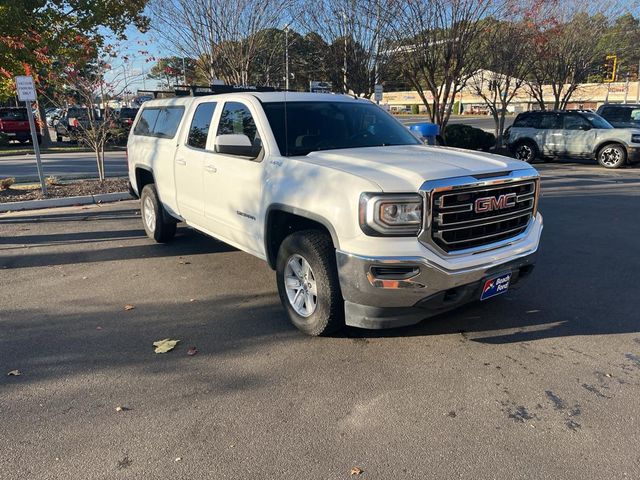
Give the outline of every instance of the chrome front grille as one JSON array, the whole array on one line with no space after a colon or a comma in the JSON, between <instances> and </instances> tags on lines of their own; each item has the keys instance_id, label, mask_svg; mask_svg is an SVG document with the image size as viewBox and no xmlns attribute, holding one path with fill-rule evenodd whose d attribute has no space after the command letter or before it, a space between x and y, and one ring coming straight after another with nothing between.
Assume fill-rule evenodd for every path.
<instances>
[{"instance_id":1,"label":"chrome front grille","mask_svg":"<svg viewBox=\"0 0 640 480\"><path fill-rule=\"evenodd\" d=\"M440 181L437 187L425 190L427 207L425 211L430 213L420 237L423 242L427 241L447 253L452 254L462 251L472 251L500 245L525 232L536 212L537 202L538 179L532 175L526 177L510 175L508 177L487 181L472 181L466 184L459 179L452 185L446 185L444 181Z\"/></svg>"}]
</instances>

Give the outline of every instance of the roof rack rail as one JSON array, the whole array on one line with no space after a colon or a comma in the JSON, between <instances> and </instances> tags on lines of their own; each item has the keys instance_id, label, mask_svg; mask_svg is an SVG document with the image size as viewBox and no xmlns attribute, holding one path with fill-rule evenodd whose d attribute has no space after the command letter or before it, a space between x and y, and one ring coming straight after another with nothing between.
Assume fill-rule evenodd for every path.
<instances>
[{"instance_id":1,"label":"roof rack rail","mask_svg":"<svg viewBox=\"0 0 640 480\"><path fill-rule=\"evenodd\" d=\"M248 86L226 85L211 85L207 86L199 85L176 85L173 90L138 90L138 94L143 93L148 93L153 94L154 99L163 98L166 96L204 96L230 93L253 92L280 92L285 90L274 87L262 86Z\"/></svg>"}]
</instances>

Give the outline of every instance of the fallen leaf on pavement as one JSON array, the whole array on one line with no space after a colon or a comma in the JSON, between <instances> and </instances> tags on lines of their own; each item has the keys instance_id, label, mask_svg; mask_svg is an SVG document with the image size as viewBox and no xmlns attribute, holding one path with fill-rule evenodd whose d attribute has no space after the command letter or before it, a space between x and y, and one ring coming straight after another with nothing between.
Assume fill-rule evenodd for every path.
<instances>
[{"instance_id":1,"label":"fallen leaf on pavement","mask_svg":"<svg viewBox=\"0 0 640 480\"><path fill-rule=\"evenodd\" d=\"M166 339L154 342L153 345L155 348L155 353L166 353L174 349L177 344L180 340L173 340L168 338Z\"/></svg>"},{"instance_id":2,"label":"fallen leaf on pavement","mask_svg":"<svg viewBox=\"0 0 640 480\"><path fill-rule=\"evenodd\" d=\"M350 471L350 475L354 476L355 475L360 475L364 472L361 468L357 467L353 467Z\"/></svg>"},{"instance_id":3,"label":"fallen leaf on pavement","mask_svg":"<svg viewBox=\"0 0 640 480\"><path fill-rule=\"evenodd\" d=\"M21 371L16 369L16 370L9 371L7 374L7 376L18 376L22 375Z\"/></svg>"},{"instance_id":4,"label":"fallen leaf on pavement","mask_svg":"<svg viewBox=\"0 0 640 480\"><path fill-rule=\"evenodd\" d=\"M183 459L180 457L176 457L174 461L177 462L179 462Z\"/></svg>"},{"instance_id":5,"label":"fallen leaf on pavement","mask_svg":"<svg viewBox=\"0 0 640 480\"><path fill-rule=\"evenodd\" d=\"M103 327L101 326L96 326L96 330L103 330Z\"/></svg>"},{"instance_id":6,"label":"fallen leaf on pavement","mask_svg":"<svg viewBox=\"0 0 640 480\"><path fill-rule=\"evenodd\" d=\"M179 264L184 265L188 265L192 263L188 261L187 261L180 261Z\"/></svg>"},{"instance_id":7,"label":"fallen leaf on pavement","mask_svg":"<svg viewBox=\"0 0 640 480\"><path fill-rule=\"evenodd\" d=\"M196 300L193 298L192 298L188 301L193 302Z\"/></svg>"},{"instance_id":8,"label":"fallen leaf on pavement","mask_svg":"<svg viewBox=\"0 0 640 480\"><path fill-rule=\"evenodd\" d=\"M118 405L115 409L117 412L128 411L131 409L125 406Z\"/></svg>"},{"instance_id":9,"label":"fallen leaf on pavement","mask_svg":"<svg viewBox=\"0 0 640 480\"><path fill-rule=\"evenodd\" d=\"M124 306L124 309L125 311L129 311L135 309L135 306L130 304L128 304Z\"/></svg>"},{"instance_id":10,"label":"fallen leaf on pavement","mask_svg":"<svg viewBox=\"0 0 640 480\"><path fill-rule=\"evenodd\" d=\"M187 355L192 356L197 354L198 352L197 348L194 346L195 347L190 347L187 351Z\"/></svg>"}]
</instances>

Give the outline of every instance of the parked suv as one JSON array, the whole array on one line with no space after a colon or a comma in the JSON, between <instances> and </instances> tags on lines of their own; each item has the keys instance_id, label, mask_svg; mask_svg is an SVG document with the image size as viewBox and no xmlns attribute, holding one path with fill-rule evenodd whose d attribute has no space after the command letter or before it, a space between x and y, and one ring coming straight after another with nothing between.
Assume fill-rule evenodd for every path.
<instances>
[{"instance_id":1,"label":"parked suv","mask_svg":"<svg viewBox=\"0 0 640 480\"><path fill-rule=\"evenodd\" d=\"M397 327L416 323L430 316L474 300L483 300L506 292L511 285L532 271L542 229L542 218L537 209L540 176L530 165L502 156L424 145L388 113L368 100L320 93L240 92L224 94L146 101L138 114L128 141L129 178L134 192L140 195L143 224L149 237L161 243L172 239L179 221L264 260L275 270L279 296L291 321L307 335L329 334L344 324L367 328Z\"/></svg>"},{"instance_id":2,"label":"parked suv","mask_svg":"<svg viewBox=\"0 0 640 480\"><path fill-rule=\"evenodd\" d=\"M633 128L640 129L640 105L636 104L604 104L598 108L597 113L607 120L614 128Z\"/></svg>"},{"instance_id":3,"label":"parked suv","mask_svg":"<svg viewBox=\"0 0 640 480\"><path fill-rule=\"evenodd\" d=\"M519 114L507 132L507 143L517 159L529 162L539 157L547 161L555 157L594 158L605 168L619 168L626 164L640 161L640 129L616 130L604 119L595 113L583 111L538 111Z\"/></svg>"},{"instance_id":4,"label":"parked suv","mask_svg":"<svg viewBox=\"0 0 640 480\"><path fill-rule=\"evenodd\" d=\"M78 140L83 130L89 126L89 109L82 107L71 107L62 111L60 118L55 125L56 139L57 142L62 142L66 136L73 142L78 141ZM99 110L95 109L93 118L99 121L101 116Z\"/></svg>"}]
</instances>

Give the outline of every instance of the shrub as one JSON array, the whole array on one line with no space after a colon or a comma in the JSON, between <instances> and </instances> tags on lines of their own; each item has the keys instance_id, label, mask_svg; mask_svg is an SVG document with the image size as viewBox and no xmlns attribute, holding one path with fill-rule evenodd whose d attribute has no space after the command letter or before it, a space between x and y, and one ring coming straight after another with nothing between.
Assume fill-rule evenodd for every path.
<instances>
[{"instance_id":1,"label":"shrub","mask_svg":"<svg viewBox=\"0 0 640 480\"><path fill-rule=\"evenodd\" d=\"M45 179L45 181L47 186L54 186L59 184L59 180L57 177L53 176L50 176Z\"/></svg>"},{"instance_id":2,"label":"shrub","mask_svg":"<svg viewBox=\"0 0 640 480\"><path fill-rule=\"evenodd\" d=\"M15 182L15 178L11 177L12 178L8 178L0 179L0 190L8 190Z\"/></svg>"},{"instance_id":3,"label":"shrub","mask_svg":"<svg viewBox=\"0 0 640 480\"><path fill-rule=\"evenodd\" d=\"M417 104L413 104L411 107L411 113L415 115L419 114L419 106Z\"/></svg>"},{"instance_id":4,"label":"shrub","mask_svg":"<svg viewBox=\"0 0 640 480\"><path fill-rule=\"evenodd\" d=\"M455 101L453 105L452 112L454 115L458 115L461 113L460 110L460 101Z\"/></svg>"},{"instance_id":5,"label":"shrub","mask_svg":"<svg viewBox=\"0 0 640 480\"><path fill-rule=\"evenodd\" d=\"M495 144L495 137L492 133L488 133L478 128L462 124L446 125L445 132L445 137L446 145L449 146L473 150L478 150L489 151Z\"/></svg>"}]
</instances>

